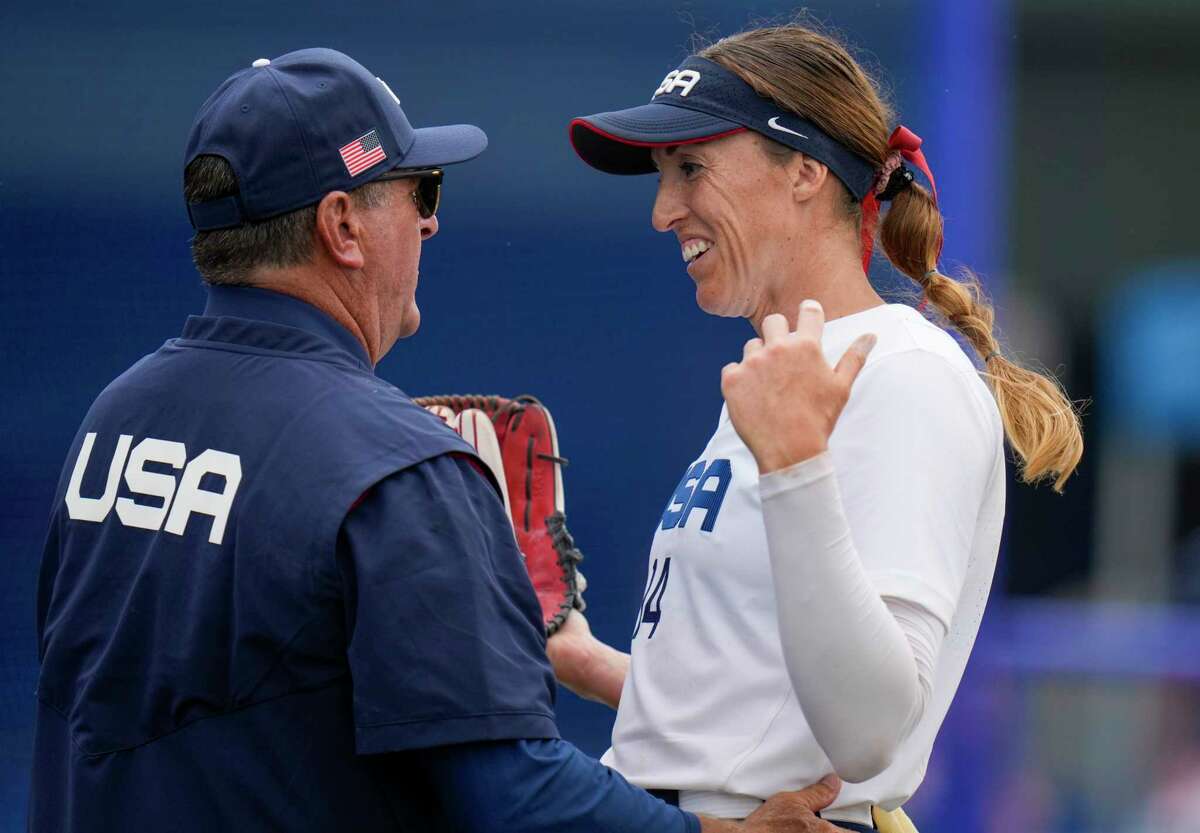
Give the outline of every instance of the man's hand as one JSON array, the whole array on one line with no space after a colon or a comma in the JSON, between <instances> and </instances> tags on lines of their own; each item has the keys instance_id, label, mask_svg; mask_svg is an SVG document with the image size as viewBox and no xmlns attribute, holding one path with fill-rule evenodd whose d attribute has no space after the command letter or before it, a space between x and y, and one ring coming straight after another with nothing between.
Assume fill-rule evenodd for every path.
<instances>
[{"instance_id":1,"label":"man's hand","mask_svg":"<svg viewBox=\"0 0 1200 833\"><path fill-rule=\"evenodd\" d=\"M825 315L819 302L810 299L800 305L796 330L790 333L787 319L778 313L767 316L762 323L762 337L747 341L742 361L729 364L722 371L722 390L734 428L755 458L763 475L824 453L837 420L848 399L852 385L875 342L875 335L865 334L852 343L834 369L829 366L820 347Z\"/></svg>"},{"instance_id":2,"label":"man's hand","mask_svg":"<svg viewBox=\"0 0 1200 833\"><path fill-rule=\"evenodd\" d=\"M757 810L742 822L735 822L701 817L701 833L845 833L842 829L816 816L817 811L831 804L840 791L841 783L836 775L830 774L817 783L798 791L778 793L770 798Z\"/></svg>"},{"instance_id":3,"label":"man's hand","mask_svg":"<svg viewBox=\"0 0 1200 833\"><path fill-rule=\"evenodd\" d=\"M595 638L585 617L577 610L572 610L557 631L547 641L547 654L559 682L578 696L605 704L616 710L629 666L629 655L619 651Z\"/></svg>"}]
</instances>

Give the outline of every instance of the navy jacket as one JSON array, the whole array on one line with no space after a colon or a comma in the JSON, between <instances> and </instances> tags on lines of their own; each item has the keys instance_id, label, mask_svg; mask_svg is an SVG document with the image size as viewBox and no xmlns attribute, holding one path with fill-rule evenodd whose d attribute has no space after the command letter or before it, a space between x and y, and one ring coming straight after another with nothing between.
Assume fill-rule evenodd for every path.
<instances>
[{"instance_id":1,"label":"navy jacket","mask_svg":"<svg viewBox=\"0 0 1200 833\"><path fill-rule=\"evenodd\" d=\"M468 742L558 737L553 718L554 680L545 656L540 612L498 498L461 438L375 374L360 343L334 320L298 300L253 288L213 288L205 315L189 318L183 332L110 384L91 407L69 451L53 508L39 582L37 615L41 662L30 813L31 830L426 830L420 762L411 755L372 755Z\"/></svg>"}]
</instances>

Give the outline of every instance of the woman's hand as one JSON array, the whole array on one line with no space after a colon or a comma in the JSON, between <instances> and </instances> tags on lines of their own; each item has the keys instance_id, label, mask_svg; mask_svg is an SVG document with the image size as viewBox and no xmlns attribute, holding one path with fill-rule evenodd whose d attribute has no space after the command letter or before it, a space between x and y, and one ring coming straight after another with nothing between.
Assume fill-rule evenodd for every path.
<instances>
[{"instance_id":1,"label":"woman's hand","mask_svg":"<svg viewBox=\"0 0 1200 833\"><path fill-rule=\"evenodd\" d=\"M821 454L847 401L853 383L875 343L874 334L862 335L852 343L834 369L827 364L820 344L825 315L819 302L809 299L800 305L796 330L790 333L787 318L777 313L762 319L762 336L746 343L742 360L723 367L721 384L733 426L758 463L760 474L775 471Z\"/></svg>"},{"instance_id":2,"label":"woman's hand","mask_svg":"<svg viewBox=\"0 0 1200 833\"><path fill-rule=\"evenodd\" d=\"M601 642L593 636L586 618L578 610L572 610L563 624L547 641L547 653L558 681L578 696L603 703L616 710L629 666L629 656Z\"/></svg>"}]
</instances>

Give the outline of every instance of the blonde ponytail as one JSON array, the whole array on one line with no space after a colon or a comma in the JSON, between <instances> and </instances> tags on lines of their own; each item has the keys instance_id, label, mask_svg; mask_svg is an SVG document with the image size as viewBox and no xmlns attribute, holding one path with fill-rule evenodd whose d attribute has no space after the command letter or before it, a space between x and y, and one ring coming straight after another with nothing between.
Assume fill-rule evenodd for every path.
<instances>
[{"instance_id":1,"label":"blonde ponytail","mask_svg":"<svg viewBox=\"0 0 1200 833\"><path fill-rule=\"evenodd\" d=\"M958 281L937 271L936 261L942 245L942 216L927 190L915 184L897 194L882 219L879 229L881 246L893 264L922 288L925 296L942 317L965 337L985 364L985 375L999 408L1008 441L1021 460L1021 477L1028 484L1052 478L1054 490L1060 492L1082 457L1083 445L1079 414L1054 376L1035 372L1003 356L993 332L994 312L977 279L970 275Z\"/></svg>"}]
</instances>

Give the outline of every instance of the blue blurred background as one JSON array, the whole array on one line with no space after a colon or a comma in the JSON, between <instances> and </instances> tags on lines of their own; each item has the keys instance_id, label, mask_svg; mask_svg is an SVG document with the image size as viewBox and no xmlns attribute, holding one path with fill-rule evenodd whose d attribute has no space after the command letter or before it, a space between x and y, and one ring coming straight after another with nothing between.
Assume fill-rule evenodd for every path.
<instances>
[{"instance_id":1,"label":"blue blurred background","mask_svg":"<svg viewBox=\"0 0 1200 833\"><path fill-rule=\"evenodd\" d=\"M605 177L579 163L565 138L570 116L645 101L697 34L714 38L797 10L789 3L718 0L407 4L362 2L3 4L0 25L0 462L0 830L23 830L35 685L34 584L49 504L68 443L91 400L114 375L173 335L204 298L186 248L190 232L179 195L183 144L194 112L220 80L253 60L316 44L342 49L388 80L416 125L471 121L487 130L492 144L481 160L448 171L439 234L424 250L420 297L422 330L387 356L378 372L412 394L451 391L536 392L553 407L571 465L566 474L571 527L588 557L590 620L602 639L626 649L645 574L644 559L662 503L715 424L720 404L718 372L749 334L744 322L709 318L697 310L675 244L648 227L654 179ZM1200 831L1200 249L1190 216L1200 80L1200 4L1159 0L844 0L811 5L813 16L841 31L881 73L904 123L924 137L947 217L946 263L979 269L996 301L1009 347L1058 371L1074 397L1088 399L1085 462L1064 496L1013 485L1000 573L977 649L911 812L923 831ZM558 706L563 734L594 755L605 749L613 714L563 693ZM894 299L912 294L881 260L873 278Z\"/></svg>"}]
</instances>

